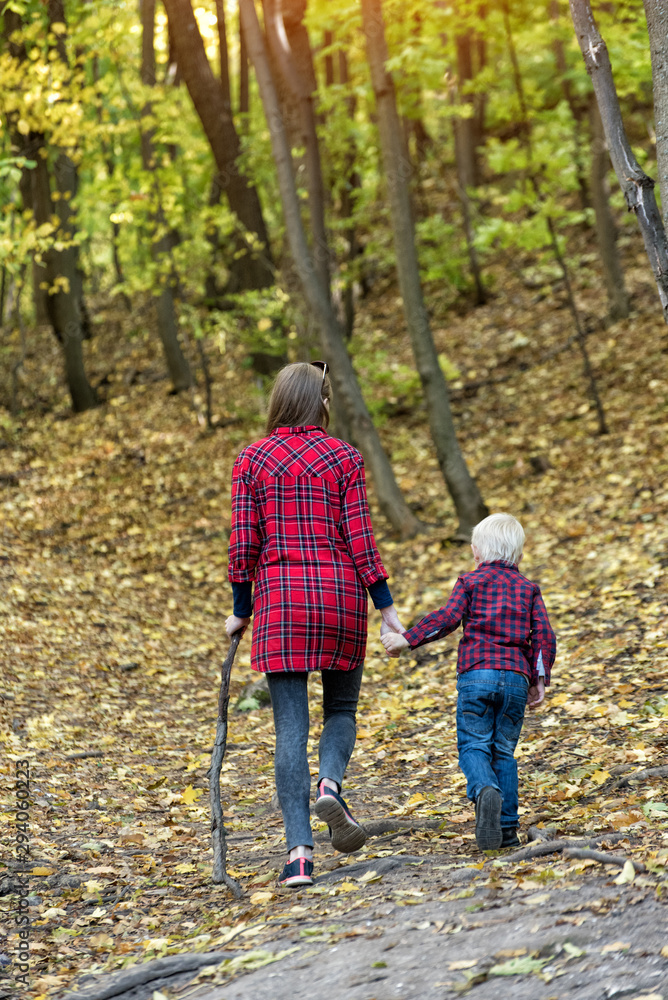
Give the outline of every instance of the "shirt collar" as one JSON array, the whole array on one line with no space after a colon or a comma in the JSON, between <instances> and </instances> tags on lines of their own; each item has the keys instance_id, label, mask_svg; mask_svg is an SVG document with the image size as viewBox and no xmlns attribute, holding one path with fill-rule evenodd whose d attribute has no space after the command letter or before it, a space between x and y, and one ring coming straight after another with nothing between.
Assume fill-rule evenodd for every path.
<instances>
[{"instance_id":1,"label":"shirt collar","mask_svg":"<svg viewBox=\"0 0 668 1000\"><path fill-rule=\"evenodd\" d=\"M494 560L486 562L480 564L477 568L479 570L489 567L496 567L518 572L519 572L518 565L508 563L501 560Z\"/></svg>"},{"instance_id":2,"label":"shirt collar","mask_svg":"<svg viewBox=\"0 0 668 1000\"><path fill-rule=\"evenodd\" d=\"M282 427L278 427L271 431L272 435L285 436L289 436L297 434L313 433L325 435L325 429L317 425L304 425L306 426Z\"/></svg>"}]
</instances>

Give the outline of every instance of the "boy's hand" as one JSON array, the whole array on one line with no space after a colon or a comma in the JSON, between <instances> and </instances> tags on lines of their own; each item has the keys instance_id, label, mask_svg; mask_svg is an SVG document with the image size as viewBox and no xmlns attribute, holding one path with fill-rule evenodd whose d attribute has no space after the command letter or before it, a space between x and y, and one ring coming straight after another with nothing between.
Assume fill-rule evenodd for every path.
<instances>
[{"instance_id":1,"label":"boy's hand","mask_svg":"<svg viewBox=\"0 0 668 1000\"><path fill-rule=\"evenodd\" d=\"M544 680L541 676L536 685L531 685L528 692L527 705L530 710L534 710L543 702L545 695L545 685Z\"/></svg>"},{"instance_id":2,"label":"boy's hand","mask_svg":"<svg viewBox=\"0 0 668 1000\"><path fill-rule=\"evenodd\" d=\"M409 644L402 634L394 632L388 632L381 635L381 641L386 651L390 657L398 657L402 649L409 647Z\"/></svg>"}]
</instances>

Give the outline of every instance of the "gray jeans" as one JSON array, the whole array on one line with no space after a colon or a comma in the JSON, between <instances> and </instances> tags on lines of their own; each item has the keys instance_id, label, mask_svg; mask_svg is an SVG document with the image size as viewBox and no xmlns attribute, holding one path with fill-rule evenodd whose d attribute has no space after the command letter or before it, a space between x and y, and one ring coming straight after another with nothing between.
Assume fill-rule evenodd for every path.
<instances>
[{"instance_id":1,"label":"gray jeans","mask_svg":"<svg viewBox=\"0 0 668 1000\"><path fill-rule=\"evenodd\" d=\"M314 846L309 816L311 780L307 754L309 719L307 687L309 672L268 672L267 677L272 704L276 734L275 771L276 786L283 816L288 852L297 845ZM356 736L356 711L363 670L362 665L348 672L334 669L322 671L323 701L323 728L319 744L319 781L324 778L333 779L341 787L346 768L354 747Z\"/></svg>"}]
</instances>

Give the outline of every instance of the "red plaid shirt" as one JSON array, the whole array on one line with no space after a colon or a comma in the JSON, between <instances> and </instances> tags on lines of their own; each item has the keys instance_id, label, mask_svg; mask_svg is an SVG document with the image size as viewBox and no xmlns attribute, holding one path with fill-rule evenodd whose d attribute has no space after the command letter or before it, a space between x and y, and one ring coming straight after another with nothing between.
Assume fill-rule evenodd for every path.
<instances>
[{"instance_id":1,"label":"red plaid shirt","mask_svg":"<svg viewBox=\"0 0 668 1000\"><path fill-rule=\"evenodd\" d=\"M538 683L538 660L541 653L546 685L550 684L550 676L556 653L556 641L538 585L521 575L517 566L500 562L482 563L475 571L460 576L446 605L425 617L404 634L411 648L445 637L463 623L463 634L459 644L457 672L462 673L472 669L504 669L519 672L528 677L531 684Z\"/></svg>"},{"instance_id":2,"label":"red plaid shirt","mask_svg":"<svg viewBox=\"0 0 668 1000\"><path fill-rule=\"evenodd\" d=\"M276 428L271 435L242 450L235 463L232 480L232 528L229 551L229 579L233 582L255 581L251 667L260 671L352 669L364 661L367 631L367 586L387 576L374 541L366 494L363 459L359 452L347 443L329 436L320 426Z\"/></svg>"}]
</instances>

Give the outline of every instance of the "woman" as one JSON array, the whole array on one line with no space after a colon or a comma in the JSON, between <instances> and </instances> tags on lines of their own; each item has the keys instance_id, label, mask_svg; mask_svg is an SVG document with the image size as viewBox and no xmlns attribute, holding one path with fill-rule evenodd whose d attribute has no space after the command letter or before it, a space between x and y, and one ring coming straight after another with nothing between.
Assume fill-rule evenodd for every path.
<instances>
[{"instance_id":1,"label":"woman","mask_svg":"<svg viewBox=\"0 0 668 1000\"><path fill-rule=\"evenodd\" d=\"M367 835L351 814L340 793L344 774L356 740L355 718L366 646L367 622L367 589L383 619L383 630L402 631L386 581L387 577L374 540L367 500L362 456L351 445L327 435L331 390L325 362L289 364L279 372L270 398L266 437L244 449L235 462L232 480L232 526L229 555L229 574L234 596L234 612L225 623L229 635L246 626L254 612L251 667L267 674L276 731L275 773L289 856L278 883L285 886L312 885L313 839L309 818L310 778L307 751L309 725L307 687L309 672L322 671L324 724L319 746L319 772L315 813L329 826L332 846L345 854L362 848Z\"/></svg>"}]
</instances>

